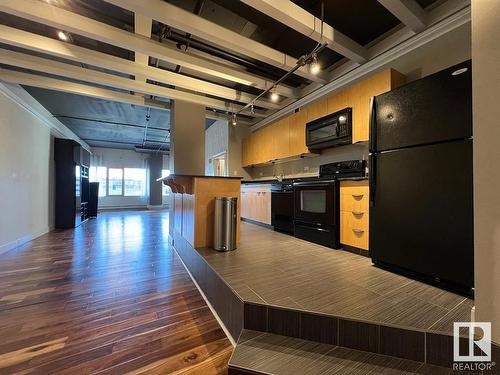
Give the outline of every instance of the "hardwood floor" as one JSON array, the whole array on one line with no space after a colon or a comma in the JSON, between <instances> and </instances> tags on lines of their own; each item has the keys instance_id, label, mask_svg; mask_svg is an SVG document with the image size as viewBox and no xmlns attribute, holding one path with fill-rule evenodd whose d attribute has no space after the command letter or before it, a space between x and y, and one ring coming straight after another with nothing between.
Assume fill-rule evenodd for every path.
<instances>
[{"instance_id":1,"label":"hardwood floor","mask_svg":"<svg viewBox=\"0 0 500 375\"><path fill-rule=\"evenodd\" d=\"M160 211L123 211L105 213L74 230L51 232L21 247L0 255L0 374L91 374L222 374L227 372L227 364L233 348L173 250L167 245L168 227L168 213Z\"/></svg>"}]
</instances>

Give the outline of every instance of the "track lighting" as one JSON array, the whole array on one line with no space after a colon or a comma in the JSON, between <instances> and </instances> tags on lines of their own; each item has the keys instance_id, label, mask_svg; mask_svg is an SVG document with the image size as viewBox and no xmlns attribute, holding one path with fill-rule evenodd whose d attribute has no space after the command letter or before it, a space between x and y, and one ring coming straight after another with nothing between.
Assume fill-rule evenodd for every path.
<instances>
[{"instance_id":1,"label":"track lighting","mask_svg":"<svg viewBox=\"0 0 500 375\"><path fill-rule=\"evenodd\" d=\"M233 114L232 116L232 120L231 122L233 126L236 126L237 124L237 119L236 114Z\"/></svg>"},{"instance_id":2,"label":"track lighting","mask_svg":"<svg viewBox=\"0 0 500 375\"><path fill-rule=\"evenodd\" d=\"M271 101L276 102L279 100L279 96L277 92L276 91L275 87L274 87L271 92L271 97L270 95Z\"/></svg>"},{"instance_id":3,"label":"track lighting","mask_svg":"<svg viewBox=\"0 0 500 375\"><path fill-rule=\"evenodd\" d=\"M319 73L321 69L321 67L317 59L317 55L315 54L313 54L312 59L310 63L309 68L310 73L315 75Z\"/></svg>"},{"instance_id":4,"label":"track lighting","mask_svg":"<svg viewBox=\"0 0 500 375\"><path fill-rule=\"evenodd\" d=\"M67 41L69 39L67 34L62 31L58 31L57 35L59 39L64 40L62 41Z\"/></svg>"}]
</instances>

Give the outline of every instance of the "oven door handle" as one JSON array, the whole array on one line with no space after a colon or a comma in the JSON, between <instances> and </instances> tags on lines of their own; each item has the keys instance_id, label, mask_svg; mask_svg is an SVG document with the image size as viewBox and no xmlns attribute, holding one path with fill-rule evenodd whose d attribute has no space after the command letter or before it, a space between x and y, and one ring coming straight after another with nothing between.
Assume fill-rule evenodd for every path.
<instances>
[{"instance_id":1,"label":"oven door handle","mask_svg":"<svg viewBox=\"0 0 500 375\"><path fill-rule=\"evenodd\" d=\"M330 186L335 183L335 180L331 180L327 181L320 181L314 182L316 181L302 182L295 182L294 181L293 186L316 186L314 187L321 186Z\"/></svg>"}]
</instances>

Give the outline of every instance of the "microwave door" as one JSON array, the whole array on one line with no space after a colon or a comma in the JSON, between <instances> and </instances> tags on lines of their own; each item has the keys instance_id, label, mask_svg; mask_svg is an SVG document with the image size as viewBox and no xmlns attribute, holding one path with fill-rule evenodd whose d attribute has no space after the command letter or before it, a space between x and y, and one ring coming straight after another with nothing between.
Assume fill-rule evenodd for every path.
<instances>
[{"instance_id":1,"label":"microwave door","mask_svg":"<svg viewBox=\"0 0 500 375\"><path fill-rule=\"evenodd\" d=\"M309 137L309 143L314 144L320 143L331 139L337 136L337 126L336 122L325 124L320 124L317 126L311 128L308 133Z\"/></svg>"}]
</instances>

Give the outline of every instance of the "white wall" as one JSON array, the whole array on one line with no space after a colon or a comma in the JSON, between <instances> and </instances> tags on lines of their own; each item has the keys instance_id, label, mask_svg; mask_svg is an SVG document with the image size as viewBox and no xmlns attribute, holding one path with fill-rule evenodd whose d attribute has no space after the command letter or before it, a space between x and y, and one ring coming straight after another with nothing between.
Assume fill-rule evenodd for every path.
<instances>
[{"instance_id":1,"label":"white wall","mask_svg":"<svg viewBox=\"0 0 500 375\"><path fill-rule=\"evenodd\" d=\"M229 137L228 130L228 121L224 120L216 120L205 132L205 175L214 175L213 160L212 161L213 156L220 154L224 152L228 152L229 145L228 144Z\"/></svg>"},{"instance_id":2,"label":"white wall","mask_svg":"<svg viewBox=\"0 0 500 375\"><path fill-rule=\"evenodd\" d=\"M135 207L139 208L147 207L149 202L149 169L148 162L149 154L145 153L139 153L132 150L105 148L100 148L94 147L91 159L91 166L104 166L108 168L143 168L147 169L147 179L146 195L141 197L111 196L99 197L99 209L105 209L120 208ZM168 156L163 156L163 169L169 169L169 160Z\"/></svg>"},{"instance_id":3,"label":"white wall","mask_svg":"<svg viewBox=\"0 0 500 375\"><path fill-rule=\"evenodd\" d=\"M472 47L473 69L473 124L474 146L474 198L475 262L476 321L492 321L492 339L500 345L500 167L500 107L499 103L500 77L500 2L496 0L472 1Z\"/></svg>"},{"instance_id":4,"label":"white wall","mask_svg":"<svg viewBox=\"0 0 500 375\"><path fill-rule=\"evenodd\" d=\"M9 98L0 92L0 212L0 253L47 232L54 226L54 178L53 139L48 128L36 117L15 103Z\"/></svg>"},{"instance_id":5,"label":"white wall","mask_svg":"<svg viewBox=\"0 0 500 375\"><path fill-rule=\"evenodd\" d=\"M115 149L107 148L93 148L93 153L91 159L91 166L104 166L108 168L148 168L148 163L147 165L148 154L138 153L132 150ZM148 204L148 195L141 197L109 196L99 197L99 208L141 207L146 207Z\"/></svg>"},{"instance_id":6,"label":"white wall","mask_svg":"<svg viewBox=\"0 0 500 375\"><path fill-rule=\"evenodd\" d=\"M205 169L205 106L179 100L175 100L172 105L171 110L170 135L170 170L176 174L199 175L204 175Z\"/></svg>"}]
</instances>

